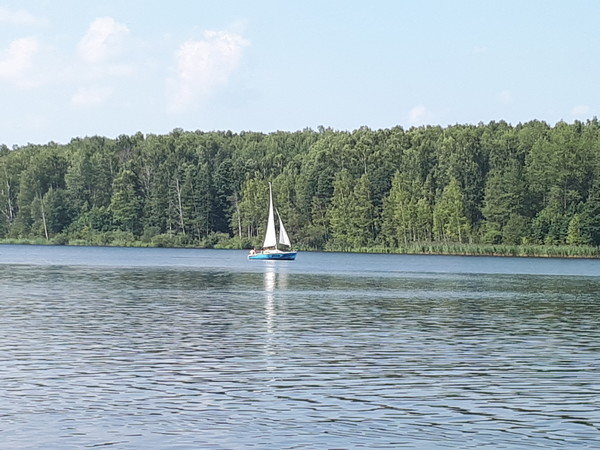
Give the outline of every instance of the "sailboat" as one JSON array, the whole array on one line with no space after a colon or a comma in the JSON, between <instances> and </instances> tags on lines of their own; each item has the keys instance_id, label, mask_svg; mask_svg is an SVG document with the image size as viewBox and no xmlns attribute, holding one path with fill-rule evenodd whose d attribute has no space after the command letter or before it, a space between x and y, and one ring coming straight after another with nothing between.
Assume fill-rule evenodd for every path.
<instances>
[{"instance_id":1,"label":"sailboat","mask_svg":"<svg viewBox=\"0 0 600 450\"><path fill-rule=\"evenodd\" d=\"M291 248L291 243L288 235L284 227L283 222L278 212L274 209L271 183L269 183L269 208L267 228L263 245L262 250L251 250L247 259L256 260L294 260L297 254L295 251L283 250L279 248L279 244L287 248ZM279 220L279 234L277 235L275 224L275 212Z\"/></svg>"}]
</instances>

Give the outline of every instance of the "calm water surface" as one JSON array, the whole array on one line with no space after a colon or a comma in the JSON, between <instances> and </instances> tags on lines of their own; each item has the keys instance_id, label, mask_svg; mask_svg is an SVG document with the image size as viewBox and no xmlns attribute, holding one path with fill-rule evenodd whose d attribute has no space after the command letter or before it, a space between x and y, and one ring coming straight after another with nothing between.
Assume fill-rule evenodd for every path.
<instances>
[{"instance_id":1,"label":"calm water surface","mask_svg":"<svg viewBox=\"0 0 600 450\"><path fill-rule=\"evenodd\" d=\"M600 260L574 260L300 253L296 262L249 262L240 251L11 246L0 246L0 440L2 448L216 448L484 448L600 448Z\"/></svg>"}]
</instances>

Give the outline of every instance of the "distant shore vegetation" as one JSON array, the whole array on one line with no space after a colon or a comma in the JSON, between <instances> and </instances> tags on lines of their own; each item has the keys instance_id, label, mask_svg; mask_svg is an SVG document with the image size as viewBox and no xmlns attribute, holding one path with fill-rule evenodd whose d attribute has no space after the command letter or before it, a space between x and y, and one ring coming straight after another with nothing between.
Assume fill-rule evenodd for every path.
<instances>
[{"instance_id":1,"label":"distant shore vegetation","mask_svg":"<svg viewBox=\"0 0 600 450\"><path fill-rule=\"evenodd\" d=\"M567 257L600 257L600 123L595 119L550 125L538 120L512 126L502 121L476 125L433 126L374 130L364 127L349 132L320 127L294 132L211 132L175 130L165 135L144 134L124 135L114 139L97 136L73 139L67 144L0 146L0 242L72 245L222 248L248 248L261 246L267 211L268 181L273 182L275 201L298 250L394 253Z\"/></svg>"}]
</instances>

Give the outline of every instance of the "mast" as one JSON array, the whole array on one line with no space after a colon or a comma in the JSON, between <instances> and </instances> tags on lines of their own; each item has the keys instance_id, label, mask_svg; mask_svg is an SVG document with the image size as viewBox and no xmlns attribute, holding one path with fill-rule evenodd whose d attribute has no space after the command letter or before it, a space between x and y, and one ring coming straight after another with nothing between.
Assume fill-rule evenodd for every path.
<instances>
[{"instance_id":1,"label":"mast","mask_svg":"<svg viewBox=\"0 0 600 450\"><path fill-rule=\"evenodd\" d=\"M267 230L265 235L265 239L263 244L263 248L273 247L277 248L277 240L275 228L274 213L272 194L272 187L269 181L269 210L267 226Z\"/></svg>"}]
</instances>

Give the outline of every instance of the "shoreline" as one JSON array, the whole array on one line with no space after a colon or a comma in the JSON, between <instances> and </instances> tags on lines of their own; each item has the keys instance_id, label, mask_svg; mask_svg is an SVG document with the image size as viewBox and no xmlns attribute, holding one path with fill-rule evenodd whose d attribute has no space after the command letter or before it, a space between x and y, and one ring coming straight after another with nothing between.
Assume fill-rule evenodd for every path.
<instances>
[{"instance_id":1,"label":"shoreline","mask_svg":"<svg viewBox=\"0 0 600 450\"><path fill-rule=\"evenodd\" d=\"M600 259L600 248L595 247L553 246L548 245L516 246L465 244L443 244L432 243L428 244L416 244L398 248L385 248L379 247L352 249L321 249L299 248L295 250L303 252L345 253L366 254L390 254L451 256L537 258L595 259ZM202 246L192 244L171 246L157 245L151 242L136 241L130 242L115 242L103 244L79 240L66 242L62 241L58 242L39 239L0 239L0 245L35 245L81 247L117 247L150 248L212 249L229 250L249 250L232 244L226 245Z\"/></svg>"}]
</instances>

